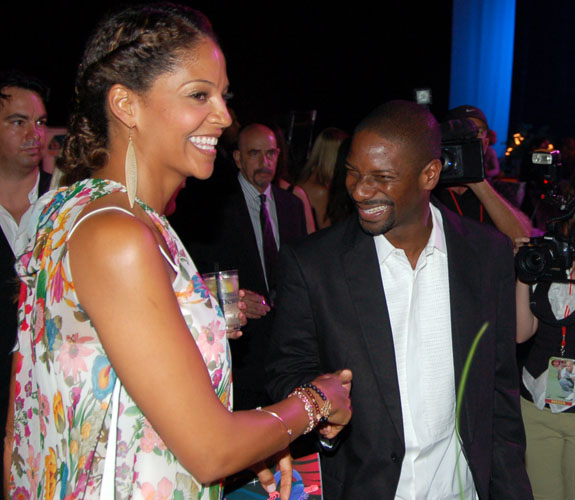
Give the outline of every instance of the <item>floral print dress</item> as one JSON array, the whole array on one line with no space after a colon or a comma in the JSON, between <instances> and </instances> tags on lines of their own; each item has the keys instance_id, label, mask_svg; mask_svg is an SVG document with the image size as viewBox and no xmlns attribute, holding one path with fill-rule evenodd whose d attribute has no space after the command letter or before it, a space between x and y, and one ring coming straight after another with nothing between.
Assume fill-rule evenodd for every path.
<instances>
[{"instance_id":1,"label":"floral print dress","mask_svg":"<svg viewBox=\"0 0 575 500\"><path fill-rule=\"evenodd\" d=\"M78 303L68 263L67 238L80 213L88 203L109 193L126 190L119 183L99 179L88 179L44 196L35 210L37 225L27 249L17 262L17 270L22 282L19 303L19 326L15 399L15 427L10 478L10 499L99 499L109 429L113 410L112 397L116 376L89 318ZM221 485L202 486L186 471L166 446L126 391L122 387L118 415L115 480L117 499L220 499ZM191 259L164 217L138 201L161 232L170 250L170 259L177 272L173 285L183 315L205 361L215 392L225 406L231 411L231 393L230 356L222 312L204 284Z\"/></svg>"}]
</instances>

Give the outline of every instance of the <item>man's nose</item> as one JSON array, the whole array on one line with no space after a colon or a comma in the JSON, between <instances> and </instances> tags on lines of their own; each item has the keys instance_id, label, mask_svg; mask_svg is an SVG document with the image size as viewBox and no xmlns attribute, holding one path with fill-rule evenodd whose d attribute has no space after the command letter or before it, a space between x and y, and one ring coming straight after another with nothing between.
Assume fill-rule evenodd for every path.
<instances>
[{"instance_id":1,"label":"man's nose","mask_svg":"<svg viewBox=\"0 0 575 500\"><path fill-rule=\"evenodd\" d=\"M357 201L369 198L373 196L375 190L376 184L372 176L362 176L357 180L353 186L352 193L353 198Z\"/></svg>"},{"instance_id":2,"label":"man's nose","mask_svg":"<svg viewBox=\"0 0 575 500\"><path fill-rule=\"evenodd\" d=\"M30 139L37 140L35 141L40 140L40 139L44 133L44 126L40 124L32 123L28 126L27 133L27 137Z\"/></svg>"},{"instance_id":3,"label":"man's nose","mask_svg":"<svg viewBox=\"0 0 575 500\"><path fill-rule=\"evenodd\" d=\"M269 167L271 164L271 160L268 156L265 151L261 153L262 163L267 167Z\"/></svg>"}]
</instances>

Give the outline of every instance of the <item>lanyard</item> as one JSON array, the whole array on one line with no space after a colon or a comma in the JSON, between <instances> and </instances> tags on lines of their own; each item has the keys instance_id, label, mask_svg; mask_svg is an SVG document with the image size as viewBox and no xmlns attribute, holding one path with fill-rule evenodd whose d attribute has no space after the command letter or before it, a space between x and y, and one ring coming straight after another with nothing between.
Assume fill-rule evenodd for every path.
<instances>
[{"instance_id":1,"label":"lanyard","mask_svg":"<svg viewBox=\"0 0 575 500\"><path fill-rule=\"evenodd\" d=\"M448 189L456 209L460 216L464 216L463 215L462 211L453 191L450 189ZM480 203L480 217L479 219L482 224L483 221L483 205L484 204Z\"/></svg>"},{"instance_id":2,"label":"lanyard","mask_svg":"<svg viewBox=\"0 0 575 500\"><path fill-rule=\"evenodd\" d=\"M560 353L561 357L564 357L566 346L566 326L562 326L561 330L562 338L560 348ZM564 313L564 318L567 318L571 313L569 305L566 305ZM573 283L569 283L569 295L571 295L573 290ZM572 279L573 271L571 271L569 278Z\"/></svg>"}]
</instances>

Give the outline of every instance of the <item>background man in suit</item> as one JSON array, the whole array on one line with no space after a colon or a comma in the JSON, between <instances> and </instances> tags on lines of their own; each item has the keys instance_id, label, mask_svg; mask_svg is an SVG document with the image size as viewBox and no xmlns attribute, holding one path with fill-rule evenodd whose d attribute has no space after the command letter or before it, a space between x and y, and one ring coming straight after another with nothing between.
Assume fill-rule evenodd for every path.
<instances>
[{"instance_id":1,"label":"background man in suit","mask_svg":"<svg viewBox=\"0 0 575 500\"><path fill-rule=\"evenodd\" d=\"M0 72L0 272L0 426L2 438L0 446L3 450L3 441L8 400L11 360L11 353L16 339L17 323L17 307L16 300L18 289L14 268L15 258L14 251L19 224L23 222L32 203L50 186L50 175L43 172L39 166L45 146L47 116L44 103L49 90L39 81L15 71Z\"/></svg>"},{"instance_id":2,"label":"background man in suit","mask_svg":"<svg viewBox=\"0 0 575 500\"><path fill-rule=\"evenodd\" d=\"M514 274L511 242L498 232L430 204L430 194L441 172L439 124L425 108L406 101L393 101L376 109L357 126L348 157L346 185L358 214L283 251L276 317L268 358L269 388L274 398L280 398L318 373L348 367L355 373L352 400L354 416L348 430L343 430L338 448L323 459L322 472L325 497L330 499L373 498L383 499L460 498L460 487L466 499L527 499L532 497L524 466L524 433L521 419L515 358ZM456 390L470 346L485 320L490 324L475 353L463 399L459 433L456 429ZM458 484L458 467L463 481Z\"/></svg>"},{"instance_id":3,"label":"background man in suit","mask_svg":"<svg viewBox=\"0 0 575 500\"><path fill-rule=\"evenodd\" d=\"M306 235L305 217L301 200L271 183L275 173L279 150L274 132L263 124L253 124L241 129L238 139L238 147L232 155L240 173L228 180L220 180L215 186L208 183L197 183L193 191L205 190L199 194L209 208L203 211L198 197L193 197L196 208L180 214L178 223L173 225L182 237L200 273L215 271L216 266L221 270L238 269L240 285L247 308L245 312L249 322L242 328L243 336L231 342L233 362L234 392L234 409L249 409L265 404L269 399L264 388L265 380L264 363L267 352L273 316L273 301L275 293L275 271L278 248L287 243L292 243ZM206 184L209 191L209 201L206 197ZM182 228L183 218L188 229ZM178 199L177 216L181 207Z\"/></svg>"}]
</instances>

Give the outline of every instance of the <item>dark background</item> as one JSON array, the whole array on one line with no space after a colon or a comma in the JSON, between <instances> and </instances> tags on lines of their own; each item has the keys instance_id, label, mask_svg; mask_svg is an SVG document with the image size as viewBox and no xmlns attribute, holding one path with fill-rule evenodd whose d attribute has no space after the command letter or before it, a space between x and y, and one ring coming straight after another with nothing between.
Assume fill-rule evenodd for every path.
<instances>
[{"instance_id":1,"label":"dark background","mask_svg":"<svg viewBox=\"0 0 575 500\"><path fill-rule=\"evenodd\" d=\"M230 103L243 123L271 116L281 121L290 110L318 110L316 132L327 126L337 126L350 131L360 118L378 104L392 98L413 98L413 88L430 87L433 92L432 110L440 120L448 108L451 43L451 1L441 1L400 5L396 2L346 2L346 9L337 9L332 2L307 2L271 3L200 1L192 3L211 19L227 58L231 89L235 96ZM575 45L574 41L575 1L561 0L542 3L534 0L518 0L513 84L509 131L546 132L555 139L575 133L572 117L575 111ZM86 39L99 18L118 2L103 1L69 4L55 1L39 4L23 2L2 8L0 38L2 49L1 68L16 67L43 78L53 89L48 109L51 126L65 125L73 89L74 74Z\"/></svg>"},{"instance_id":2,"label":"dark background","mask_svg":"<svg viewBox=\"0 0 575 500\"><path fill-rule=\"evenodd\" d=\"M533 135L548 135L556 144L562 137L575 135L575 2L568 0L540 2L533 0L517 0L514 61L510 121L510 131L521 129L529 132Z\"/></svg>"}]
</instances>

